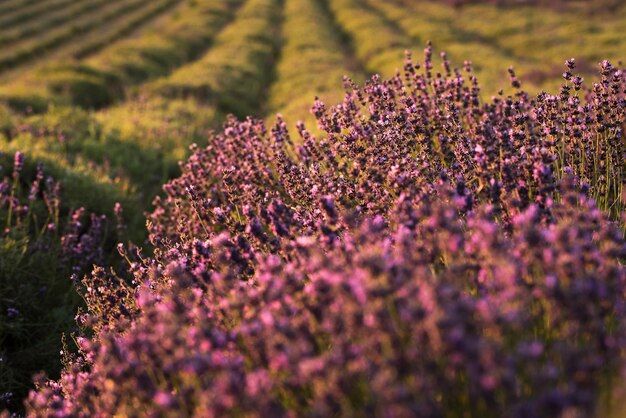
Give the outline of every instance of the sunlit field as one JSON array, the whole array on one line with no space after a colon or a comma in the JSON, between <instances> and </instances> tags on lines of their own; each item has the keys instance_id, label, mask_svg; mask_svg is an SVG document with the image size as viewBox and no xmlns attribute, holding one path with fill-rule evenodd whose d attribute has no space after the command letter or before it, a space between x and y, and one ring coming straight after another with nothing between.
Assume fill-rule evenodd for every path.
<instances>
[{"instance_id":1,"label":"sunlit field","mask_svg":"<svg viewBox=\"0 0 626 418\"><path fill-rule=\"evenodd\" d=\"M623 1L247 0L0 0L0 407L0 416L67 417L238 417L626 418L626 65L626 5Z\"/></svg>"}]
</instances>

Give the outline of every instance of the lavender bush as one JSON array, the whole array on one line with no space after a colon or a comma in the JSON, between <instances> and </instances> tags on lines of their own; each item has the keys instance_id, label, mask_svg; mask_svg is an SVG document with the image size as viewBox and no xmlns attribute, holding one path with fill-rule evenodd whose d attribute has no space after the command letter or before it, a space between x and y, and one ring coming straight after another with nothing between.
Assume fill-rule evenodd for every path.
<instances>
[{"instance_id":1,"label":"lavender bush","mask_svg":"<svg viewBox=\"0 0 626 418\"><path fill-rule=\"evenodd\" d=\"M57 354L61 348L61 334L75 328L73 314L81 301L70 278L73 274L78 277L91 269L93 264L102 264L105 258L103 247L106 236L106 217L86 213L83 208L73 210L62 205L61 184L48 175L41 164L34 166L27 161L24 153L16 152L12 159L1 157L0 162L8 161L9 169L0 171L4 174L0 183L0 407L15 411L21 409L21 401L32 387L32 374L44 370L57 376L62 366Z\"/></svg>"},{"instance_id":2,"label":"lavender bush","mask_svg":"<svg viewBox=\"0 0 626 418\"><path fill-rule=\"evenodd\" d=\"M84 279L88 310L76 316L84 332L76 337L79 353L68 358L60 380L40 378L26 405L31 416L269 416L592 417L602 395L624 383L616 379L623 364L626 277L624 228L624 186L626 91L626 74L604 61L600 80L587 91L574 73L575 63L568 60L561 94L532 97L523 92L513 69L509 69L516 95L481 103L478 84L468 61L463 70L452 69L444 54L440 72L434 69L429 45L422 65L407 59L402 73L387 81L375 77L362 89L346 81L345 101L331 108L317 100L312 110L323 134L316 138L299 123L295 140L280 117L269 131L261 121L230 119L205 149L195 146L179 177L164 186L166 198L155 200L156 208L147 221L155 254L149 257L120 245L132 281L100 268Z\"/></svg>"}]
</instances>

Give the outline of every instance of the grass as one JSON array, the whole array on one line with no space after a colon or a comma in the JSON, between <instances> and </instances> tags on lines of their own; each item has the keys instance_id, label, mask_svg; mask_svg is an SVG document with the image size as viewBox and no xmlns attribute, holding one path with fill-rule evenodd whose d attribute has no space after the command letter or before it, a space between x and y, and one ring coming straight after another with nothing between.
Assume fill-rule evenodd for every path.
<instances>
[{"instance_id":1,"label":"grass","mask_svg":"<svg viewBox=\"0 0 626 418\"><path fill-rule=\"evenodd\" d=\"M280 113L286 116L293 115L307 115L314 97L318 96L330 102L341 101L341 92L336 89L344 75L351 75L361 82L364 77L360 62L354 57L349 47L344 46L325 3L312 0L285 0L285 16L283 28L283 43L276 71L276 80L271 86L269 96L268 117L273 118L274 113Z\"/></svg>"},{"instance_id":2,"label":"grass","mask_svg":"<svg viewBox=\"0 0 626 418\"><path fill-rule=\"evenodd\" d=\"M132 11L149 3L147 0L116 0L108 2L105 6L92 12L88 18L84 18L63 27L52 29L43 36L18 42L10 48L4 49L0 55L0 71L21 65L41 54L47 53L65 43L113 20L120 16Z\"/></svg>"},{"instance_id":3,"label":"grass","mask_svg":"<svg viewBox=\"0 0 626 418\"><path fill-rule=\"evenodd\" d=\"M32 375L44 369L53 376L60 372L59 351L63 349L61 334L76 331L75 312L81 301L70 277L74 273L80 276L91 268L90 262L100 258L94 253L77 256L66 251L69 247L68 234L74 215L79 207L87 207L100 213L107 213L113 218L114 199L120 198L123 205L127 203L114 189L96 181L93 171L82 175L63 166L50 155L40 159L45 161L37 194L30 193L37 170L34 159L27 158L18 175L11 175L12 155L1 155L0 164L10 169L2 171L3 178L10 179L10 195L23 204L27 202L27 212L7 210L4 202L0 215L0 223L3 229L0 239L0 302L0 388L0 406L19 411L19 403L32 386ZM117 227L105 224L101 234L94 235L96 248L109 248L125 236L110 234ZM79 216L76 233L81 234L95 225L94 218ZM64 180L58 196L54 184L47 181L50 175ZM111 251L101 254L108 264L114 262ZM138 215L128 205L130 220ZM137 239L133 231L129 231L128 239ZM3 144L3 151L12 148Z\"/></svg>"},{"instance_id":4,"label":"grass","mask_svg":"<svg viewBox=\"0 0 626 418\"><path fill-rule=\"evenodd\" d=\"M28 106L45 111L45 103L70 104L88 108L101 107L123 99L127 94L127 89L137 84L166 74L175 68L197 57L210 45L213 37L232 16L233 10L240 4L240 0L213 0L200 3L189 1L159 21L157 27L150 28L131 38L112 43L103 50L103 45L114 40L101 37L87 39L69 54L78 58L73 60L61 59L49 64L45 63L38 68L20 77L0 91L0 97L4 96L14 107L21 108ZM140 15L135 19L127 16L109 30L117 30L112 37L117 38L130 30L140 21L152 16L162 8L171 4L169 0L147 8L148 15ZM93 53L94 49L102 49L99 53L84 56L88 52Z\"/></svg>"},{"instance_id":5,"label":"grass","mask_svg":"<svg viewBox=\"0 0 626 418\"><path fill-rule=\"evenodd\" d=\"M45 0L34 3L31 7L23 8L8 8L4 10L0 19L0 23L3 32L8 29L12 29L16 26L21 25L25 25L33 21L36 21L38 17L58 9L58 8L70 5L75 2L69 0Z\"/></svg>"},{"instance_id":6,"label":"grass","mask_svg":"<svg viewBox=\"0 0 626 418\"><path fill-rule=\"evenodd\" d=\"M338 0L329 2L329 6L334 15L337 22L343 29L351 41L352 46L358 59L363 62L366 70L371 73L391 74L396 70L397 62L401 62L405 50L414 46L409 38L396 27L368 5L365 0Z\"/></svg>"},{"instance_id":7,"label":"grass","mask_svg":"<svg viewBox=\"0 0 626 418\"><path fill-rule=\"evenodd\" d=\"M152 2L147 8L138 10L132 13L129 13L117 20L116 24L106 31L98 36L81 43L72 54L73 57L79 59L90 56L119 39L123 38L132 33L139 27L154 17L168 10L179 3L179 0L163 0Z\"/></svg>"},{"instance_id":8,"label":"grass","mask_svg":"<svg viewBox=\"0 0 626 418\"><path fill-rule=\"evenodd\" d=\"M51 10L40 18L26 22L11 30L7 30L5 25L0 32L0 45L5 46L9 46L13 43L21 41L35 36L65 24L70 20L75 19L80 19L82 15L89 13L95 8L99 7L107 3L102 0L94 0L92 1L86 1L67 6L63 4L54 4L55 8Z\"/></svg>"},{"instance_id":9,"label":"grass","mask_svg":"<svg viewBox=\"0 0 626 418\"><path fill-rule=\"evenodd\" d=\"M626 29L626 6L609 15L601 14L582 17L580 9L570 8L560 11L529 6L512 8L483 4L472 4L459 9L435 2L414 2L367 0L389 19L393 21L418 43L431 38L438 50L445 50L457 67L467 58L481 65L475 68L486 97L491 96L500 89L508 87L507 68L513 64L526 89L532 93L537 93L543 89L556 93L560 85L560 77L564 60L573 57L577 59L579 71L588 79L598 72L597 62L605 58L616 63L624 58L626 47L626 38L618 36Z\"/></svg>"},{"instance_id":10,"label":"grass","mask_svg":"<svg viewBox=\"0 0 626 418\"><path fill-rule=\"evenodd\" d=\"M248 0L238 12L233 21L221 32L216 36L214 45L207 53L194 63L180 68L167 77L157 80L148 88L151 92L170 98L194 98L202 102L214 104L225 113L233 113L241 117L252 114L260 115L258 111L264 101L265 87L271 80L273 67L278 48L277 38L280 34L281 0Z\"/></svg>"}]
</instances>

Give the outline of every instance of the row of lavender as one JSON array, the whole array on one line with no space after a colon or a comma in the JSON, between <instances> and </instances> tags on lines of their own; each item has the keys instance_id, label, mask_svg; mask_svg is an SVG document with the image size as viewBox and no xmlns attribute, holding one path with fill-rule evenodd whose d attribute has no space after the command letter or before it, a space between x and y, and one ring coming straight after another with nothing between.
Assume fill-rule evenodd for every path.
<instances>
[{"instance_id":1,"label":"row of lavender","mask_svg":"<svg viewBox=\"0 0 626 418\"><path fill-rule=\"evenodd\" d=\"M42 164L33 165L21 151L12 156L0 155L0 163L6 162L10 168L0 183L0 408L19 409L19 405L26 396L34 373L42 370L59 373L58 353L62 346L60 335L75 327L72 312L78 306L80 298L70 279L76 280L91 269L93 264L105 264L107 257L105 250L113 242L122 238L116 231L122 232L124 226L121 220L122 210L119 204L112 208L120 220L110 226L105 215L90 214L83 208L71 208L63 198L61 183L46 174Z\"/></svg>"},{"instance_id":2,"label":"row of lavender","mask_svg":"<svg viewBox=\"0 0 626 418\"><path fill-rule=\"evenodd\" d=\"M375 78L361 89L346 81L345 101L329 109L318 100L312 110L323 134L316 139L299 123L297 141L280 118L270 131L259 121L228 121L222 133L212 136L206 148L195 147L180 177L163 186L167 197L155 200L156 208L147 221L155 254L148 257L119 245L128 270L120 274L98 267L83 280L88 311L76 315L82 331L74 337L79 352L65 358L66 367L57 382L40 378L26 405L32 416L316 416L525 417L590 416L598 410L600 397L620 386L626 340L624 208L626 74L604 61L599 82L585 91L569 60L561 94L528 97L510 69L517 95L480 103L478 83L468 62L463 70L452 70L444 55L441 72L434 70L429 46L422 65L406 60L403 74L386 81Z\"/></svg>"}]
</instances>

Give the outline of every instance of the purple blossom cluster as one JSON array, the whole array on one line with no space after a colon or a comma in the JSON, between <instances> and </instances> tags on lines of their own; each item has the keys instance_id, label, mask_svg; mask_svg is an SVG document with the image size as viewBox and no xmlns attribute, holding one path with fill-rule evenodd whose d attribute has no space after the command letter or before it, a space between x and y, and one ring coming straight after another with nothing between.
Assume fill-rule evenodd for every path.
<instances>
[{"instance_id":1,"label":"purple blossom cluster","mask_svg":"<svg viewBox=\"0 0 626 418\"><path fill-rule=\"evenodd\" d=\"M105 216L87 216L83 208L71 212L62 202L60 183L45 175L42 163L33 168L28 164L24 153L17 151L12 159L0 156L9 166L7 171L0 168L0 173L7 173L0 181L0 323L0 408L7 408L15 412L20 411L20 404L32 386L32 375L42 370L56 374L59 370L58 352L61 345L60 334L74 328L73 317L79 300L74 284L68 279L72 274L81 275L91 270L93 264L103 263L105 258L103 249L106 221Z\"/></svg>"},{"instance_id":2,"label":"purple blossom cluster","mask_svg":"<svg viewBox=\"0 0 626 418\"><path fill-rule=\"evenodd\" d=\"M407 58L403 73L385 81L375 77L361 89L346 79L345 101L330 108L318 100L312 108L321 134L316 136L299 123L294 138L280 117L269 131L261 121L229 119L222 132L212 136L206 149L194 146L180 177L163 186L167 197L155 200L156 208L147 221L154 253L150 258L119 246L132 274L131 282L101 268L84 279L88 309L76 316L85 333L76 337L79 353L69 359L59 381L40 380L26 403L31 416L217 416L552 417L586 417L595 414L600 397L622 382L616 380L625 360L626 243L623 230L626 97L626 73L602 62L600 82L583 91L570 60L560 95L528 96L510 69L515 95L481 103L478 84L468 61L463 70L453 70L443 54L442 71L435 71L430 45L421 64Z\"/></svg>"},{"instance_id":3,"label":"purple blossom cluster","mask_svg":"<svg viewBox=\"0 0 626 418\"><path fill-rule=\"evenodd\" d=\"M103 261L104 257L102 246L107 219L105 215L87 214L83 207L73 210L66 215L61 207L61 184L49 176L44 176L43 164L39 163L36 168L35 178L29 179L23 174L25 154L19 151L14 156L11 176L5 176L0 184L0 219L3 223L2 237L17 239L29 235L33 237L33 251L49 251L51 247L60 244L61 255L65 262L72 265L75 271L82 272ZM122 211L120 204L116 211Z\"/></svg>"}]
</instances>

